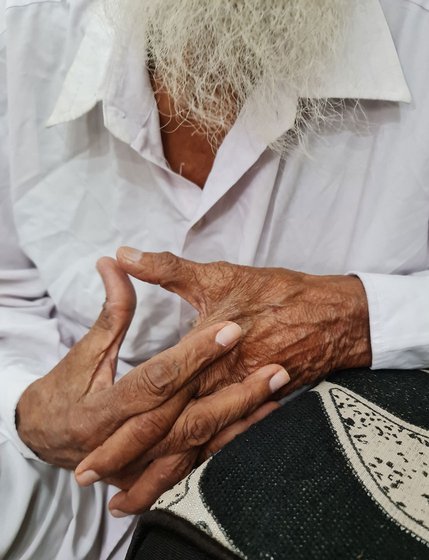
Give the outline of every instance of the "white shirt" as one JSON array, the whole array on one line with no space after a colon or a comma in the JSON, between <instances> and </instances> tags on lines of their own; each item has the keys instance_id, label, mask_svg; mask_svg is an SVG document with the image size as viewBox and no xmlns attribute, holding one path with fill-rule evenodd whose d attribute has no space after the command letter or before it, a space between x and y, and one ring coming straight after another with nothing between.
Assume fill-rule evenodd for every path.
<instances>
[{"instance_id":1,"label":"white shirt","mask_svg":"<svg viewBox=\"0 0 429 560\"><path fill-rule=\"evenodd\" d=\"M69 472L41 463L20 440L14 427L14 408L25 387L50 370L95 321L105 295L94 265L100 255L114 255L118 245L128 245L151 251L168 250L199 262L221 260L257 266L277 266L318 274L358 273L364 284L369 302L373 368L415 368L429 365L429 158L428 49L429 1L421 0L360 0L341 60L326 73L326 82L314 86L314 97L360 97L369 122L358 125L352 117L353 103L345 112L343 125L309 139L308 155L296 150L283 161L267 149L268 144L293 124L297 100L280 90L276 110L249 104L220 147L204 190L171 171L163 157L156 106L147 75L131 49L113 49L111 32L97 13L88 8L87 0L7 0L6 11L0 10L1 133L0 148L0 495L7 508L0 508L0 558L122 558L130 532L130 519L114 520L104 512L109 489L101 484L80 490ZM173 343L189 329L190 311L174 294L135 281L139 302L134 322L121 351L120 373Z\"/></svg>"}]
</instances>

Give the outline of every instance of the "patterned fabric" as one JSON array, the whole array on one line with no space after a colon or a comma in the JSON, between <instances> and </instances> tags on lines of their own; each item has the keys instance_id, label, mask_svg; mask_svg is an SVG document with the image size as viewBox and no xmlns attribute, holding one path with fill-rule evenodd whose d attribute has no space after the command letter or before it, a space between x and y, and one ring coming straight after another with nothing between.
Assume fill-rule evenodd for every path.
<instances>
[{"instance_id":1,"label":"patterned fabric","mask_svg":"<svg viewBox=\"0 0 429 560\"><path fill-rule=\"evenodd\" d=\"M144 549L145 536L153 526L164 528L216 558L267 559L330 559L334 558L428 560L429 551L429 373L422 371L378 371L356 370L336 374L312 390L290 402L242 435L160 498L151 511L143 515L128 557L145 558L134 554Z\"/></svg>"}]
</instances>

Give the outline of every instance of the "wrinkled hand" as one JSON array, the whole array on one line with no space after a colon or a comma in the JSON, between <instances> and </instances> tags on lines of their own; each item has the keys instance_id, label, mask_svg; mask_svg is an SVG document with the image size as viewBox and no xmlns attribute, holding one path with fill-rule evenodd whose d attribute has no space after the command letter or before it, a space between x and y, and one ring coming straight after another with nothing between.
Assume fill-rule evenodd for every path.
<instances>
[{"instance_id":1,"label":"wrinkled hand","mask_svg":"<svg viewBox=\"0 0 429 560\"><path fill-rule=\"evenodd\" d=\"M241 383L235 383L215 393L196 400L191 400L172 428L163 440L149 449L147 438L150 434L144 433L138 439L130 438L124 446L124 440L115 434L86 458L76 469L76 479L83 487L93 481L93 477L88 478L81 473L97 473L96 478L115 483L115 470L124 465L129 465L122 473L121 484L122 491L116 494L111 500L109 506L112 514L117 517L134 513L140 513L151 506L161 494L178 482L190 472L195 465L220 449L237 435L267 415L280 405L275 402L265 402L281 387L290 381L288 375L279 365L269 365L250 375ZM163 422L162 416L157 421Z\"/></svg>"},{"instance_id":2,"label":"wrinkled hand","mask_svg":"<svg viewBox=\"0 0 429 560\"><path fill-rule=\"evenodd\" d=\"M135 368L115 384L114 380L118 351L131 321L135 307L135 294L129 279L113 259L103 258L98 266L106 288L107 300L98 319L88 334L73 347L62 361L49 373L29 386L22 396L17 407L17 429L22 440L42 459L60 467L73 468L90 452L107 440L105 448L107 454L118 447L122 449L130 448L136 442L144 442L144 449L148 449L161 441L168 433L195 393L193 381L201 370L232 348L240 338L241 330L237 325L224 322L205 329ZM114 466L114 474L121 479L127 462L122 460L121 464ZM95 474L85 476L95 480Z\"/></svg>"},{"instance_id":3,"label":"wrinkled hand","mask_svg":"<svg viewBox=\"0 0 429 560\"><path fill-rule=\"evenodd\" d=\"M197 400L193 399L197 389L196 380L199 372L232 348L241 337L241 328L233 323L222 322L193 333L176 345L135 368L114 384L118 352L134 313L135 294L129 279L113 259L103 258L98 266L105 285L107 298L99 318L87 335L73 347L63 360L48 374L28 387L17 406L17 427L21 438L40 458L59 467L73 468L80 462L76 470L77 481L84 486L102 479L118 486L122 491L112 499L110 506L116 515L139 512L149 506L165 491L191 470L203 444L210 442L207 450L213 452L253 421L270 411L270 404L262 406L276 389L289 381L289 377L280 366L270 366L254 373L242 383L234 384L220 392Z\"/></svg>"},{"instance_id":4,"label":"wrinkled hand","mask_svg":"<svg viewBox=\"0 0 429 560\"><path fill-rule=\"evenodd\" d=\"M117 254L118 263L128 274L176 293L190 303L199 313L199 327L221 320L235 321L243 328L244 335L239 345L207 369L205 375L199 378L201 394L242 378L259 367L271 362L282 364L293 379L282 394L288 393L305 384L312 384L334 370L371 365L371 354L367 300L363 286L358 278L351 276L315 276L278 268L258 268L234 265L226 262L202 264L179 258L169 253L141 253L133 249L121 248Z\"/></svg>"}]
</instances>

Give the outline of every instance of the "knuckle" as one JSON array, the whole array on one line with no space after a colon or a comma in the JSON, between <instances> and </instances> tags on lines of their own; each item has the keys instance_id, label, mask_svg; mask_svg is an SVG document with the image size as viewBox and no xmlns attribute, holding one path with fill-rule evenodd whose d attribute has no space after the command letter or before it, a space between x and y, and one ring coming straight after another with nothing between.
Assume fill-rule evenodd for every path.
<instances>
[{"instance_id":1,"label":"knuckle","mask_svg":"<svg viewBox=\"0 0 429 560\"><path fill-rule=\"evenodd\" d=\"M178 258L172 253L168 251L165 251L158 254L157 259L157 263L158 271L161 271L161 273L169 272L173 271L178 268Z\"/></svg>"},{"instance_id":2,"label":"knuckle","mask_svg":"<svg viewBox=\"0 0 429 560\"><path fill-rule=\"evenodd\" d=\"M183 436L186 442L192 447L201 445L205 443L217 432L218 422L212 411L209 409L204 411L204 414L189 413L186 417L183 423Z\"/></svg>"},{"instance_id":3,"label":"knuckle","mask_svg":"<svg viewBox=\"0 0 429 560\"><path fill-rule=\"evenodd\" d=\"M159 253L158 254L159 263L162 267L162 265L166 266L171 265L176 263L177 258L174 254L169 251L164 251Z\"/></svg>"},{"instance_id":4,"label":"knuckle","mask_svg":"<svg viewBox=\"0 0 429 560\"><path fill-rule=\"evenodd\" d=\"M145 371L144 382L148 391L152 394L160 397L168 395L173 392L174 382L179 376L182 368L181 364L176 360L164 360L158 359L148 366Z\"/></svg>"},{"instance_id":5,"label":"knuckle","mask_svg":"<svg viewBox=\"0 0 429 560\"><path fill-rule=\"evenodd\" d=\"M161 359L159 356L137 368L127 381L126 388L127 399L132 399L136 401L144 401L146 397L151 397L157 400L164 400L173 394L175 388L174 381L180 372L180 364L174 360Z\"/></svg>"}]
</instances>

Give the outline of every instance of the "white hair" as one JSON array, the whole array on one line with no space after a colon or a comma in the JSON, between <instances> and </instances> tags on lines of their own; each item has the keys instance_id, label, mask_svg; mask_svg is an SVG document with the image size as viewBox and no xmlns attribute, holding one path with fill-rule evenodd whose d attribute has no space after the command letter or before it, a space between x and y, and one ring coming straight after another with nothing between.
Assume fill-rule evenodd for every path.
<instances>
[{"instance_id":1,"label":"white hair","mask_svg":"<svg viewBox=\"0 0 429 560\"><path fill-rule=\"evenodd\" d=\"M104 0L120 36L132 40L135 48L141 51L142 59L153 74L157 87L167 91L173 101L175 117L208 135L215 148L231 127L249 97L257 87L259 100L263 107L274 103L275 93L282 82L287 82L289 90L299 95L300 99L295 125L292 130L275 141L271 147L275 150L281 152L303 138L305 129L317 127L317 123L338 114L338 104L328 100L312 100L309 84L315 82L335 56L344 36L351 3L346 0L122 0L121 4L113 6L113 0Z\"/></svg>"}]
</instances>

